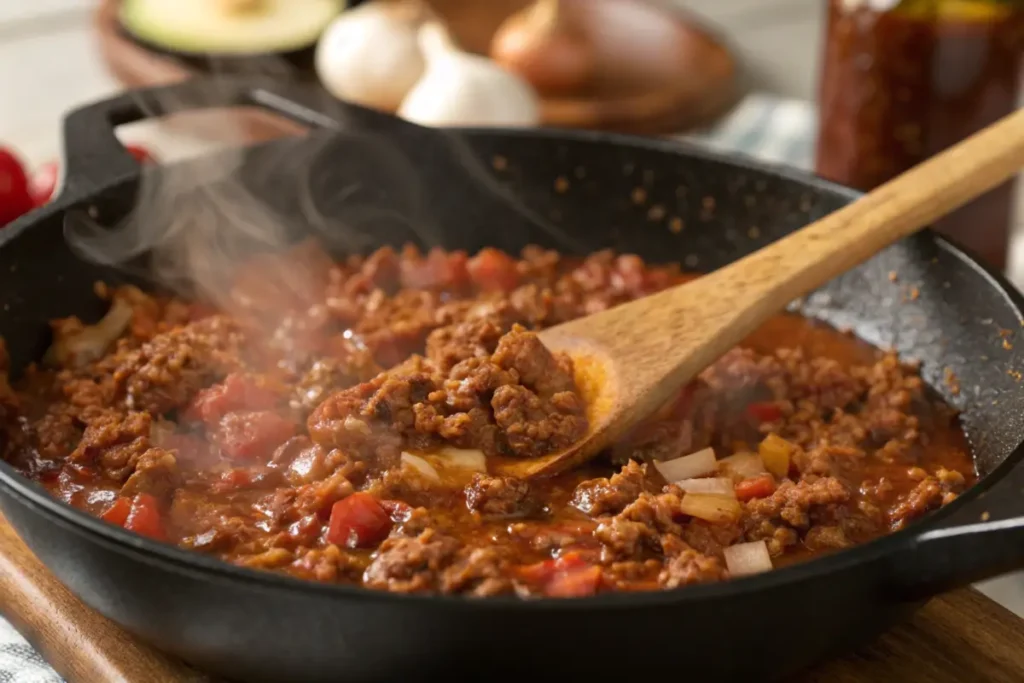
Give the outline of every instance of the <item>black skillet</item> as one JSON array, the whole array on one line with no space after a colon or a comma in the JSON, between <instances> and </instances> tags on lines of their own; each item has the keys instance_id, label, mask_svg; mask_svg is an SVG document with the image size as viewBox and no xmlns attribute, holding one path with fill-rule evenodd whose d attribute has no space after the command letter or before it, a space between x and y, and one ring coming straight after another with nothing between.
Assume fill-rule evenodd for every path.
<instances>
[{"instance_id":1,"label":"black skillet","mask_svg":"<svg viewBox=\"0 0 1024 683\"><path fill-rule=\"evenodd\" d=\"M1024 566L1024 519L978 523L993 499L984 489L1011 474L1024 439L1024 359L1013 343L1021 324L1024 299L1003 279L933 234L923 233L893 247L802 301L802 311L923 362L923 374L936 391L961 409L982 481L958 501L895 535L825 558L751 578L669 592L538 601L395 595L301 581L239 568L128 534L60 503L0 463L0 507L28 545L82 600L157 646L211 672L250 681L480 680L494 678L634 680L666 672L707 682L773 680L853 646L909 614L930 595ZM94 279L118 280L124 271L87 262L70 250L63 237L64 215L87 209L104 225L114 225L135 203L141 171L114 138L112 126L175 109L246 104L260 105L325 131L250 148L236 173L296 237L315 229L336 247L365 249L411 239L472 251L488 244L514 250L531 241L577 253L611 247L657 262L680 261L690 269L711 270L852 200L854 192L809 177L665 141L584 132L477 130L441 135L354 106L312 101L307 92L280 95L249 85L196 83L126 95L76 111L65 120L67 179L57 201L0 232L0 326L16 369L39 357L48 341L46 320L71 314L94 319L101 310L90 289ZM201 168L188 163L151 171L199 176ZM528 210L513 210L509 192L519 197ZM958 379L958 394L945 379L950 371Z\"/></svg>"}]
</instances>

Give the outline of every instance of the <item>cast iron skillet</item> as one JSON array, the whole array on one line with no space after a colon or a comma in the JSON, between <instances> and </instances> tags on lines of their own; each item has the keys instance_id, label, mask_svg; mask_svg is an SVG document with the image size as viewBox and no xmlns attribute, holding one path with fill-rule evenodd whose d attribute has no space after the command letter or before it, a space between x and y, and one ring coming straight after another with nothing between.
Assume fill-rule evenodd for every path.
<instances>
[{"instance_id":1,"label":"cast iron skillet","mask_svg":"<svg viewBox=\"0 0 1024 683\"><path fill-rule=\"evenodd\" d=\"M934 234L924 233L895 246L801 302L804 312L923 361L923 374L939 393L961 409L983 480L958 501L902 532L826 558L750 578L668 592L538 601L397 595L309 582L243 569L129 534L65 506L0 462L0 507L28 545L84 601L150 642L204 669L244 681L458 680L516 676L634 680L673 669L708 681L775 680L869 638L938 592L1024 566L1024 519L977 523L991 499L982 492L1008 475L1021 455L1024 357L1000 336L1020 330L1024 300L1007 282ZM341 247L366 249L411 238L472 251L489 244L514 250L531 241L580 253L610 247L657 262L682 261L689 269L713 269L853 199L855 193L816 179L664 141L583 132L472 130L459 134L467 146L454 153L443 136L353 106L305 102L307 93L278 94L249 84L194 84L118 97L72 113L65 122L67 178L59 200L6 229L0 238L0 328L17 368L40 356L47 343L47 319L74 314L93 319L101 312L90 287L98 277L116 281L121 273L85 262L67 247L61 233L66 212L91 206L101 222L115 221L133 206L140 171L112 134L113 126L165 111L168 96L177 108L255 103L315 127L361 131L358 141L325 130L252 148L238 173L285 218L312 200L324 216L318 226ZM397 185L374 136L384 136L420 172L416 191ZM466 154L521 198L533 213L511 210L501 191L471 179ZM312 197L296 198L294 176L305 169L313 180ZM367 223L358 237L337 226L354 209ZM274 169L250 173L256 160L274 158ZM308 221L295 219L295 237L310 229ZM949 371L959 380L958 394L944 379ZM290 167L287 159L303 159L302 168Z\"/></svg>"}]
</instances>

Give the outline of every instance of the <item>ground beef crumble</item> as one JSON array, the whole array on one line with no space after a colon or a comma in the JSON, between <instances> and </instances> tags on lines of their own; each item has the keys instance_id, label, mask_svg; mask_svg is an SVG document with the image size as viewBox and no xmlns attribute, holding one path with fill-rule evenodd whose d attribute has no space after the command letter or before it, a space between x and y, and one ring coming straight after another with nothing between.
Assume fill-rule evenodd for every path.
<instances>
[{"instance_id":1,"label":"ground beef crumble","mask_svg":"<svg viewBox=\"0 0 1024 683\"><path fill-rule=\"evenodd\" d=\"M606 591L665 590L732 578L728 549L740 543L764 543L774 567L848 547L903 527L956 498L975 481L969 450L952 411L927 390L914 365L795 316L779 316L719 360L599 459L573 471L528 481L501 475L494 464L546 454L579 440L588 427L571 360L542 346L536 331L646 295L688 279L676 266L648 266L637 256L603 251L580 259L529 246L518 259L491 248L477 252L385 248L336 261L311 242L243 266L216 306L119 287L97 286L100 299L131 308L131 318L121 335L79 354L51 353L13 386L6 381L7 355L0 345L0 413L5 459L64 500L112 523L249 568L397 592L571 597ZM720 470L734 494L713 515L693 504L701 497L662 477L660 463L712 446L717 457L766 464L759 452L769 436L786 445L786 462L772 472ZM52 322L59 341L79 340L91 328L75 317Z\"/></svg>"}]
</instances>

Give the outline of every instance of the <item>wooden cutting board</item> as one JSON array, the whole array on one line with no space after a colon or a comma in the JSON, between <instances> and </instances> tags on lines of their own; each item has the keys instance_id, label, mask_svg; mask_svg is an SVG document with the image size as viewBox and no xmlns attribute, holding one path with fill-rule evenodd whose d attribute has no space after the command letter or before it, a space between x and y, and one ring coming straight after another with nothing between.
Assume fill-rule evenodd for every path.
<instances>
[{"instance_id":1,"label":"wooden cutting board","mask_svg":"<svg viewBox=\"0 0 1024 683\"><path fill-rule=\"evenodd\" d=\"M893 629L861 651L825 665L801 677L796 683L1019 683L1024 680L1024 621L974 590L961 590L933 600L908 622ZM215 683L213 679L144 644L76 599L31 553L0 514L0 609L69 683L138 683L145 680L166 683Z\"/></svg>"}]
</instances>

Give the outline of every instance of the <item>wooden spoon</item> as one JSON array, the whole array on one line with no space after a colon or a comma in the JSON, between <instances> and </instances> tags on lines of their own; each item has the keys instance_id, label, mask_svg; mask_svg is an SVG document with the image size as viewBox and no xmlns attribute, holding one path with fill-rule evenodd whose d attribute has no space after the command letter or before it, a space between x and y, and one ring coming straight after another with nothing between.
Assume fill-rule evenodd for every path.
<instances>
[{"instance_id":1,"label":"wooden spoon","mask_svg":"<svg viewBox=\"0 0 1024 683\"><path fill-rule=\"evenodd\" d=\"M1024 108L1008 116L829 215L729 265L693 281L541 332L539 337L550 349L569 353L575 361L577 381L587 405L589 433L568 450L533 459L503 460L494 466L498 473L520 477L545 475L571 468L593 457L663 405L691 379L796 298L806 294L878 252L1014 176L1024 164Z\"/></svg>"}]
</instances>

